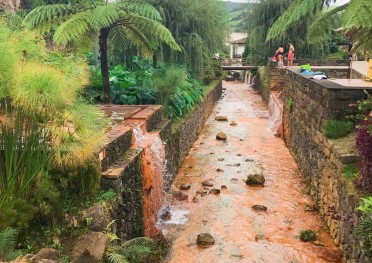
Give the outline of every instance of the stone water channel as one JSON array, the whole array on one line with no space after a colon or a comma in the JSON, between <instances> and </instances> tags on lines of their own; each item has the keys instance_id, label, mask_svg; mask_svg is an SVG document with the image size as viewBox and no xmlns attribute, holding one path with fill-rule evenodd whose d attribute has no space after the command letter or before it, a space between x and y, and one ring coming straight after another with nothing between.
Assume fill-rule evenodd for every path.
<instances>
[{"instance_id":1,"label":"stone water channel","mask_svg":"<svg viewBox=\"0 0 372 263\"><path fill-rule=\"evenodd\" d=\"M195 263L240 262L265 262L269 263L294 262L341 262L341 255L325 229L325 225L318 213L312 210L313 205L312 200L307 193L296 164L281 138L273 135L267 107L256 92L245 84L225 82L222 86L226 89L223 96L216 105L173 182L169 193L178 191L183 183L190 183L190 189L181 191L189 196L181 202L169 194L165 197L164 210L170 210L170 216L159 218L157 226L171 243L171 250L164 262L170 263L191 262ZM266 181L264 187L247 186L244 181L248 174L264 174ZM201 233L209 233L215 238L215 244L203 249L196 245L197 235ZM298 238L300 230L313 229L317 234L318 243L303 242ZM227 133L227 141L215 140L218 132ZM267 206L267 211L256 211L252 209L253 204ZM210 187L202 187L203 180L208 180L214 184ZM226 116L229 121L216 121L215 116ZM218 189L217 194L207 193L212 189ZM237 125L231 125L233 121Z\"/></svg>"}]
</instances>

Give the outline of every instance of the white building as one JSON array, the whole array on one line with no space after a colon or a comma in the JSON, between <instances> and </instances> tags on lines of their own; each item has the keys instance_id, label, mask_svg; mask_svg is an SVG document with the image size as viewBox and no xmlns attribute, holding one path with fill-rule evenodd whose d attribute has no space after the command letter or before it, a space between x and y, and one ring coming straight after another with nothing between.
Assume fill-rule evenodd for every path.
<instances>
[{"instance_id":1,"label":"white building","mask_svg":"<svg viewBox=\"0 0 372 263\"><path fill-rule=\"evenodd\" d=\"M247 37L247 33L241 33L233 32L232 34L231 32L228 42L226 43L230 48L230 58L232 59L241 58L245 48L245 42Z\"/></svg>"}]
</instances>

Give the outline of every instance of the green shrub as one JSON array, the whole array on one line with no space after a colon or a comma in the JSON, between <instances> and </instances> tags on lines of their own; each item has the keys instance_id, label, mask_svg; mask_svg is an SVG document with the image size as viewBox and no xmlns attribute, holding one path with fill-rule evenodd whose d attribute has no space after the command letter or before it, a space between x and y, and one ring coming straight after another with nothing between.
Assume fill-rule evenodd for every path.
<instances>
[{"instance_id":1,"label":"green shrub","mask_svg":"<svg viewBox=\"0 0 372 263\"><path fill-rule=\"evenodd\" d=\"M341 173L341 175L347 179L348 180L353 180L357 178L358 172L357 168L355 164L351 164L344 167Z\"/></svg>"},{"instance_id":2,"label":"green shrub","mask_svg":"<svg viewBox=\"0 0 372 263\"><path fill-rule=\"evenodd\" d=\"M306 242L311 242L316 240L317 239L317 235L313 230L309 229L307 230L300 230L299 235L300 240Z\"/></svg>"},{"instance_id":3,"label":"green shrub","mask_svg":"<svg viewBox=\"0 0 372 263\"><path fill-rule=\"evenodd\" d=\"M167 252L167 245L161 239L160 241L144 237L140 237L133 239L126 242L114 253L109 253L108 257L110 263L151 263L160 262L162 258Z\"/></svg>"},{"instance_id":4,"label":"green shrub","mask_svg":"<svg viewBox=\"0 0 372 263\"><path fill-rule=\"evenodd\" d=\"M1 231L0 232L0 260L10 261L15 259L23 253L19 250L15 250L16 243L17 239L18 231L12 228L6 228L5 230Z\"/></svg>"},{"instance_id":5,"label":"green shrub","mask_svg":"<svg viewBox=\"0 0 372 263\"><path fill-rule=\"evenodd\" d=\"M329 120L326 122L325 129L325 136L330 139L336 139L341 138L347 135L354 130L354 123L350 121L338 120Z\"/></svg>"},{"instance_id":6,"label":"green shrub","mask_svg":"<svg viewBox=\"0 0 372 263\"><path fill-rule=\"evenodd\" d=\"M357 236L360 241L362 248L362 249L368 257L372 258L372 196L370 196L366 198L361 198L362 202L358 209L359 210L363 212L363 214L356 228L356 232Z\"/></svg>"}]
</instances>

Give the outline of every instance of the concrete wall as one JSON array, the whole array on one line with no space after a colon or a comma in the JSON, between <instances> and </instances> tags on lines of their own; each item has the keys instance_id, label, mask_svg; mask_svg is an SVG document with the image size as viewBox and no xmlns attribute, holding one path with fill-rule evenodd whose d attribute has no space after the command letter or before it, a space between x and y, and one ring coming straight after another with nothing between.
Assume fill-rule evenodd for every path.
<instances>
[{"instance_id":1,"label":"concrete wall","mask_svg":"<svg viewBox=\"0 0 372 263\"><path fill-rule=\"evenodd\" d=\"M310 189L311 194L319 206L320 212L325 219L330 230L331 235L344 254L348 262L355 262L364 263L371 262L361 251L354 233L354 225L358 219L354 212L358 204L359 199L352 187L352 183L341 176L341 169L347 164L355 161L355 139L351 138L349 148L345 151L346 143L340 143L336 140L330 140L325 137L323 129L326 120L337 118L347 115L349 102L364 98L365 96L362 89L345 89L341 86L328 81L318 81L310 80L294 72L287 71L285 76L283 121L284 125L284 140L291 151ZM290 98L293 102L291 108L287 102ZM327 214L331 210L335 212Z\"/></svg>"}]
</instances>

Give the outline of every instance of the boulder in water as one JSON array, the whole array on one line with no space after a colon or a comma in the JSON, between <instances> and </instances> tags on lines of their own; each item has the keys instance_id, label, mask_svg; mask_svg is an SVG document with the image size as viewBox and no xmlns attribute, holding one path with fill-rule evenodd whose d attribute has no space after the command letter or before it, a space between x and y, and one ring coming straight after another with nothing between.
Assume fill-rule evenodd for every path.
<instances>
[{"instance_id":1,"label":"boulder in water","mask_svg":"<svg viewBox=\"0 0 372 263\"><path fill-rule=\"evenodd\" d=\"M160 211L160 215L159 216L161 220L165 221L169 221L171 218L171 210L169 205L167 206L163 209Z\"/></svg>"},{"instance_id":2,"label":"boulder in water","mask_svg":"<svg viewBox=\"0 0 372 263\"><path fill-rule=\"evenodd\" d=\"M215 189L211 189L209 192L209 194L217 195L220 194L220 189L218 189L214 188Z\"/></svg>"},{"instance_id":3,"label":"boulder in water","mask_svg":"<svg viewBox=\"0 0 372 263\"><path fill-rule=\"evenodd\" d=\"M267 207L263 205L253 205L252 208L253 210L258 211L267 211Z\"/></svg>"},{"instance_id":4,"label":"boulder in water","mask_svg":"<svg viewBox=\"0 0 372 263\"><path fill-rule=\"evenodd\" d=\"M196 242L198 246L203 247L207 247L213 245L214 245L215 241L212 235L208 233L202 233L197 236L197 240Z\"/></svg>"},{"instance_id":5,"label":"boulder in water","mask_svg":"<svg viewBox=\"0 0 372 263\"><path fill-rule=\"evenodd\" d=\"M173 198L175 198L177 200L181 201L186 200L188 199L188 195L180 191L176 191L172 193Z\"/></svg>"},{"instance_id":6,"label":"boulder in water","mask_svg":"<svg viewBox=\"0 0 372 263\"><path fill-rule=\"evenodd\" d=\"M218 134L217 132L216 139L219 140L226 141L227 139L227 135L223 132L219 132Z\"/></svg>"},{"instance_id":7,"label":"boulder in water","mask_svg":"<svg viewBox=\"0 0 372 263\"><path fill-rule=\"evenodd\" d=\"M213 182L210 180L205 180L201 182L202 186L212 187L213 186Z\"/></svg>"},{"instance_id":8,"label":"boulder in water","mask_svg":"<svg viewBox=\"0 0 372 263\"><path fill-rule=\"evenodd\" d=\"M180 187L181 190L189 190L191 187L192 186L188 183L183 183Z\"/></svg>"},{"instance_id":9,"label":"boulder in water","mask_svg":"<svg viewBox=\"0 0 372 263\"><path fill-rule=\"evenodd\" d=\"M246 184L250 186L264 186L265 180L264 176L261 174L252 174L248 175L246 180L245 181Z\"/></svg>"},{"instance_id":10,"label":"boulder in water","mask_svg":"<svg viewBox=\"0 0 372 263\"><path fill-rule=\"evenodd\" d=\"M216 116L215 119L217 121L228 121L228 118L225 116Z\"/></svg>"}]
</instances>

